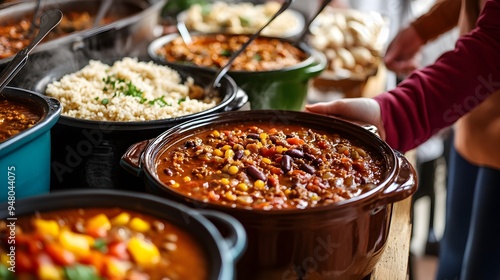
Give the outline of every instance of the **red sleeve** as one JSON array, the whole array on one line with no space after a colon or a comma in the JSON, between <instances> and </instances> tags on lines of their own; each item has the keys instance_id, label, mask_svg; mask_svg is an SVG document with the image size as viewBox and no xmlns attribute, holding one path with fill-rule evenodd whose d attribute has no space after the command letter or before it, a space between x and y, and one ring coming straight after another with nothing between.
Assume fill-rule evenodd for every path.
<instances>
[{"instance_id":1,"label":"red sleeve","mask_svg":"<svg viewBox=\"0 0 500 280\"><path fill-rule=\"evenodd\" d=\"M442 55L434 64L420 70L415 71L394 89L375 97L376 101L380 104L387 142L391 147L404 152L417 146L441 129L452 124L460 117L464 115L484 100L493 92L500 89L500 16L500 0L488 0L477 22L477 28L462 37L457 41L455 49Z\"/></svg>"}]
</instances>

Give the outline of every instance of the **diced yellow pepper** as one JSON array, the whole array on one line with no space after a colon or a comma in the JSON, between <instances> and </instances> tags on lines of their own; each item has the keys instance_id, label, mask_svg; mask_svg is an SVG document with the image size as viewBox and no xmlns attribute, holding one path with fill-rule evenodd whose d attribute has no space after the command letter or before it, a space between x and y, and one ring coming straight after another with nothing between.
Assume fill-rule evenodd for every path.
<instances>
[{"instance_id":1,"label":"diced yellow pepper","mask_svg":"<svg viewBox=\"0 0 500 280\"><path fill-rule=\"evenodd\" d=\"M133 236L128 243L127 248L135 262L141 266L145 267L149 267L156 264L160 261L160 254L158 248L154 244L138 238Z\"/></svg>"},{"instance_id":2,"label":"diced yellow pepper","mask_svg":"<svg viewBox=\"0 0 500 280\"><path fill-rule=\"evenodd\" d=\"M129 222L131 217L129 213L123 212L113 218L111 221L111 223L112 225L121 226L127 225Z\"/></svg>"},{"instance_id":3,"label":"diced yellow pepper","mask_svg":"<svg viewBox=\"0 0 500 280\"><path fill-rule=\"evenodd\" d=\"M125 279L128 270L130 265L125 263L124 262L114 258L110 257L106 258L105 267L105 273L109 278L114 279Z\"/></svg>"},{"instance_id":4,"label":"diced yellow pepper","mask_svg":"<svg viewBox=\"0 0 500 280\"><path fill-rule=\"evenodd\" d=\"M130 221L129 226L132 230L140 232L145 232L149 230L151 226L150 225L149 223L139 218L135 217Z\"/></svg>"},{"instance_id":5,"label":"diced yellow pepper","mask_svg":"<svg viewBox=\"0 0 500 280\"><path fill-rule=\"evenodd\" d=\"M34 221L34 225L37 231L51 236L57 238L60 232L60 227L58 223L54 220L35 219Z\"/></svg>"},{"instance_id":6,"label":"diced yellow pepper","mask_svg":"<svg viewBox=\"0 0 500 280\"><path fill-rule=\"evenodd\" d=\"M110 229L111 229L111 223L108 218L105 214L99 214L90 218L89 218L86 224L86 228L94 229L99 228L105 229L106 231Z\"/></svg>"},{"instance_id":7,"label":"diced yellow pepper","mask_svg":"<svg viewBox=\"0 0 500 280\"><path fill-rule=\"evenodd\" d=\"M36 279L45 280L62 280L63 276L62 271L55 266L51 264L43 264L38 268L37 275L38 273L38 278Z\"/></svg>"},{"instance_id":8,"label":"diced yellow pepper","mask_svg":"<svg viewBox=\"0 0 500 280\"><path fill-rule=\"evenodd\" d=\"M93 240L90 236L82 234L74 233L67 230L62 230L59 236L59 241L62 246L66 249L72 252L78 256L85 256L90 253L90 249L93 244Z\"/></svg>"}]
</instances>

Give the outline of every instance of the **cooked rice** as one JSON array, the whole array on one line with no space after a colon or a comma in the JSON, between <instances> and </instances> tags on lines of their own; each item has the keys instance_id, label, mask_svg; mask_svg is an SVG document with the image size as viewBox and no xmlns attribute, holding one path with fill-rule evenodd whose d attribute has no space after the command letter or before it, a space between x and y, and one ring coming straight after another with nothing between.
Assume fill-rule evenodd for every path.
<instances>
[{"instance_id":1,"label":"cooked rice","mask_svg":"<svg viewBox=\"0 0 500 280\"><path fill-rule=\"evenodd\" d=\"M189 87L195 83L190 76L183 85L179 73L168 67L155 64L151 62L145 62L139 61L135 58L125 58L116 62L112 66L93 60L81 70L64 76L60 81L55 81L47 86L46 94L59 100L63 107L62 115L83 119L105 121L141 121L171 118L203 111L213 107L220 101L219 99L201 100L189 98ZM110 83L104 80L112 75L118 79L122 79L126 81L117 84L116 89L121 85L125 86L129 82L142 92L142 97L126 95L127 90L112 90L104 91L105 88L111 88ZM163 96L162 101L157 100ZM153 105L149 103L156 100Z\"/></svg>"}]
</instances>

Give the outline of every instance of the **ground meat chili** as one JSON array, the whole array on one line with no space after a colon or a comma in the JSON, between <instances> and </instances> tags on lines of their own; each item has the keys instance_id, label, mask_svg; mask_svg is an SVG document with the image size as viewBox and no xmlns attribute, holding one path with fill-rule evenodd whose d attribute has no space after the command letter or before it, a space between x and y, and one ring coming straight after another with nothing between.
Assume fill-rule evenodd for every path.
<instances>
[{"instance_id":1,"label":"ground meat chili","mask_svg":"<svg viewBox=\"0 0 500 280\"><path fill-rule=\"evenodd\" d=\"M29 106L24 104L8 100L0 100L0 142L12 137L13 136L30 127L37 123L41 117L39 113Z\"/></svg>"},{"instance_id":2,"label":"ground meat chili","mask_svg":"<svg viewBox=\"0 0 500 280\"><path fill-rule=\"evenodd\" d=\"M378 158L373 152L339 135L293 125L277 127L263 123L230 125L201 132L162 152L157 164L157 173L161 182L172 190L197 200L234 207L258 209L298 209L330 204L351 198L372 189L381 181L382 158Z\"/></svg>"},{"instance_id":3,"label":"ground meat chili","mask_svg":"<svg viewBox=\"0 0 500 280\"><path fill-rule=\"evenodd\" d=\"M31 32L31 24L33 16L31 13L23 16L19 19L10 21L0 24L0 59L6 58L16 54L30 43L33 36L36 35L37 29L33 32ZM73 32L85 30L92 27L94 17L87 12L72 11L64 13L64 16L61 21L41 42L45 42L64 36ZM107 24L117 19L117 16L107 16L103 19L102 24Z\"/></svg>"},{"instance_id":4,"label":"ground meat chili","mask_svg":"<svg viewBox=\"0 0 500 280\"><path fill-rule=\"evenodd\" d=\"M193 36L193 42L187 46L180 36L158 49L157 53L167 61L174 63L185 63L194 64L198 66L214 68L220 68L224 66L235 51L236 52L249 39L249 35L234 35L219 34L215 35L201 35ZM306 59L306 53L286 41L272 38L258 37L247 47L247 49L234 60L231 70L236 71L266 71L280 69L297 64Z\"/></svg>"},{"instance_id":5,"label":"ground meat chili","mask_svg":"<svg viewBox=\"0 0 500 280\"><path fill-rule=\"evenodd\" d=\"M52 211L17 218L15 230L15 245L9 242L7 236L12 235L6 221L0 221L0 235L5 237L0 241L0 279L102 280L107 279L119 280L123 279L136 280L196 280L207 279L208 273L206 258L198 244L187 232L168 222L143 214L119 208L84 208ZM7 265L11 246L15 246L15 275L7 270L11 265Z\"/></svg>"}]
</instances>

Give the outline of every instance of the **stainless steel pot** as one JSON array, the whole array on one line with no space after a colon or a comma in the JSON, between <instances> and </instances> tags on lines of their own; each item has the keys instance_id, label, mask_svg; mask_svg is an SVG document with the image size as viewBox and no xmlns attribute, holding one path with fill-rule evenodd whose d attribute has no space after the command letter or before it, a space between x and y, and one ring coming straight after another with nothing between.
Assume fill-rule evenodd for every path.
<instances>
[{"instance_id":1,"label":"stainless steel pot","mask_svg":"<svg viewBox=\"0 0 500 280\"><path fill-rule=\"evenodd\" d=\"M108 63L124 56L147 58L147 44L158 36L160 31L158 27L161 9L167 0L115 0L114 4L109 13L120 19L113 22L100 26L72 33L40 44L33 52L28 61L26 66L9 85L16 86L28 87L42 78L47 72L62 65L74 64L74 68L80 68L92 59L100 60ZM95 14L103 0L49 0L41 2L44 10L55 8L60 9L64 14L74 10L81 11L87 11L91 14ZM4 22L18 18L34 11L36 3L35 1L25 1L10 5L0 11L0 20ZM0 69L4 67L12 58L11 57L0 60Z\"/></svg>"}]
</instances>

